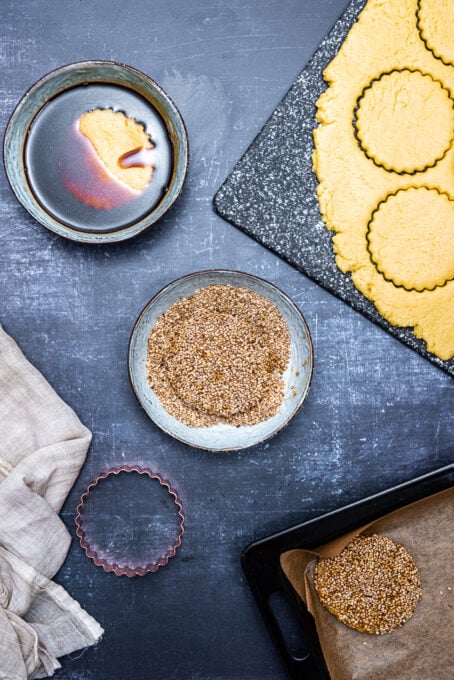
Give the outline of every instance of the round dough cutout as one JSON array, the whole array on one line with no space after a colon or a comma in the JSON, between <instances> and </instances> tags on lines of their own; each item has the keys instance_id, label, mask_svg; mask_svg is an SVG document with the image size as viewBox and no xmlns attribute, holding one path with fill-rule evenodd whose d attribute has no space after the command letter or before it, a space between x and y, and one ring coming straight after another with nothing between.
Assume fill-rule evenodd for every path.
<instances>
[{"instance_id":1,"label":"round dough cutout","mask_svg":"<svg viewBox=\"0 0 454 680\"><path fill-rule=\"evenodd\" d=\"M454 3L450 0L418 0L417 21L418 28L421 38L425 44L426 48L432 52L434 56L442 61L447 65L454 65L454 42L452 38L452 27L454 24Z\"/></svg>"},{"instance_id":2,"label":"round dough cutout","mask_svg":"<svg viewBox=\"0 0 454 680\"><path fill-rule=\"evenodd\" d=\"M454 102L448 89L430 75L416 70L402 69L382 74L365 88L360 96L354 122L358 141L363 151L376 165L397 173L410 173L419 172L433 166L444 157L454 138Z\"/></svg>"},{"instance_id":3,"label":"round dough cutout","mask_svg":"<svg viewBox=\"0 0 454 680\"><path fill-rule=\"evenodd\" d=\"M143 124L138 122L134 118L126 116L123 112L110 109L93 109L82 114L78 122L80 132L89 140L101 162L114 177L127 185L134 191L141 192L145 190L151 181L153 170L152 166L138 167L122 167L119 162L122 154L142 148L151 149L153 145L149 136L146 132Z\"/></svg>"},{"instance_id":4,"label":"round dough cutout","mask_svg":"<svg viewBox=\"0 0 454 680\"><path fill-rule=\"evenodd\" d=\"M371 259L377 269L388 281L407 290L419 291L430 290L443 285L449 280L454 278L454 201L448 195L437 190L423 187L398 190L379 203L370 220L367 233L368 247Z\"/></svg>"}]
</instances>

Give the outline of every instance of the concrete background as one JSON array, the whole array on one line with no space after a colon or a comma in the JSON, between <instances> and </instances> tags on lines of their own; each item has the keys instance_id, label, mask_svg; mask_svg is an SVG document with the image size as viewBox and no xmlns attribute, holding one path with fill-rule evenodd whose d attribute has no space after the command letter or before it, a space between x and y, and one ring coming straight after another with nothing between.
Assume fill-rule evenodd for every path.
<instances>
[{"instance_id":1,"label":"concrete background","mask_svg":"<svg viewBox=\"0 0 454 680\"><path fill-rule=\"evenodd\" d=\"M255 540L453 461L454 393L451 378L214 214L212 197L347 3L339 0L283 0L275 1L161 0L123 3L116 0L32 0L26 3L0 0L0 114L2 131L17 101L36 79L62 64L89 59L111 59L128 63L155 78L175 101L187 123L191 149L190 171L182 197L163 221L141 237L121 245L100 247L80 246L53 235L32 220L15 199L2 172L0 179L0 322L94 434L86 465L64 507L63 519L74 536L74 508L87 483L101 471L115 464L141 460L170 478L181 496L187 513L186 533L176 558L156 574L133 580L119 579L92 565L75 541L57 580L106 628L103 641L95 648L63 659L57 680L147 680L151 678L187 680L268 680L286 677L241 571L241 549ZM271 442L237 454L211 454L182 445L158 430L141 409L129 386L126 357L129 335L137 315L153 294L174 278L193 271L215 267L239 269L259 275L277 284L300 306L312 331L315 350L315 374L307 402L292 423Z\"/></svg>"}]
</instances>

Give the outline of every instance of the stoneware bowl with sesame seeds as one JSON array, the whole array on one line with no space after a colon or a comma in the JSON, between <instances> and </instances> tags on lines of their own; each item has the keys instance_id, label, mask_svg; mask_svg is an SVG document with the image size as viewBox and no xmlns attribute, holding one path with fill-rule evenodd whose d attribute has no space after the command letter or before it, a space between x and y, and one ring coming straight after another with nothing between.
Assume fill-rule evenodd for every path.
<instances>
[{"instance_id":1,"label":"stoneware bowl with sesame seeds","mask_svg":"<svg viewBox=\"0 0 454 680\"><path fill-rule=\"evenodd\" d=\"M147 304L136 321L130 338L128 359L130 381L137 398L149 417L166 433L191 446L212 451L225 451L242 449L264 442L278 433L295 415L302 405L309 390L313 369L313 348L309 328L301 312L285 293L268 281L247 273L227 270L211 270L193 273L173 281L156 294ZM181 299L189 297L199 290L211 285L225 285L247 289L268 299L278 310L287 324L290 335L290 360L283 376L284 386L284 396L278 411L275 415L257 424L240 426L219 423L208 427L191 427L181 422L168 413L147 380L147 371L146 367L148 338L158 318Z\"/></svg>"}]
</instances>

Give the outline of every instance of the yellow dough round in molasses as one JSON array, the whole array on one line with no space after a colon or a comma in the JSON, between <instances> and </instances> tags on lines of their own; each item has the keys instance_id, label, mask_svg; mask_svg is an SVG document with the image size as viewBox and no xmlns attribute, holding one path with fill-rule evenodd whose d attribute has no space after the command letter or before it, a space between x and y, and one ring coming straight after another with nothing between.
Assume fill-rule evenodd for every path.
<instances>
[{"instance_id":1,"label":"yellow dough round in molasses","mask_svg":"<svg viewBox=\"0 0 454 680\"><path fill-rule=\"evenodd\" d=\"M417 18L419 31L426 46L435 56L443 61L446 65L454 64L454 43L453 36L454 14L454 4L452 0L418 0Z\"/></svg>"},{"instance_id":2,"label":"yellow dough round in molasses","mask_svg":"<svg viewBox=\"0 0 454 680\"><path fill-rule=\"evenodd\" d=\"M364 90L359 100L356 116L356 128L358 140L365 154L377 164L390 171L410 173L423 170L432 166L444 156L454 139L454 103L447 89L430 75L405 69L382 74Z\"/></svg>"},{"instance_id":3,"label":"yellow dough round in molasses","mask_svg":"<svg viewBox=\"0 0 454 680\"><path fill-rule=\"evenodd\" d=\"M83 113L79 120L79 128L82 133L91 143L101 161L110 173L136 191L144 191L151 181L153 170L152 166L123 168L118 161L126 153L142 148L151 149L153 145L143 126L130 117L119 111L115 112L111 109L96 109L91 111Z\"/></svg>"},{"instance_id":4,"label":"yellow dough round in molasses","mask_svg":"<svg viewBox=\"0 0 454 680\"><path fill-rule=\"evenodd\" d=\"M379 272L396 286L415 291L432 290L438 286L442 286L449 280L454 278L454 201L436 190L422 187L401 190L382 201L374 212L369 225L367 236L371 258Z\"/></svg>"}]
</instances>

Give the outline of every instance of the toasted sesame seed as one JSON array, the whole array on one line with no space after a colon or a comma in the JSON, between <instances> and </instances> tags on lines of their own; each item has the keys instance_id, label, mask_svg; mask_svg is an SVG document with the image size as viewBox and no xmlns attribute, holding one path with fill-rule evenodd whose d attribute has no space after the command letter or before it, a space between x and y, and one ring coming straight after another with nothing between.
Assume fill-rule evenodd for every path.
<instances>
[{"instance_id":1,"label":"toasted sesame seed","mask_svg":"<svg viewBox=\"0 0 454 680\"><path fill-rule=\"evenodd\" d=\"M341 622L361 632L380 634L391 632L406 622L413 614L422 594L420 580L417 568L411 556L403 546L384 536L374 534L370 536L359 536L349 543L340 554L332 558L321 558L315 567L314 584L323 606Z\"/></svg>"},{"instance_id":2,"label":"toasted sesame seed","mask_svg":"<svg viewBox=\"0 0 454 680\"><path fill-rule=\"evenodd\" d=\"M252 425L267 419L278 411L284 395L283 374L290 358L290 335L285 321L275 306L263 296L243 288L223 285L210 285L176 303L157 319L148 339L147 368L147 379L168 412L183 423L196 427L206 427L219 422L237 425Z\"/></svg>"}]
</instances>

